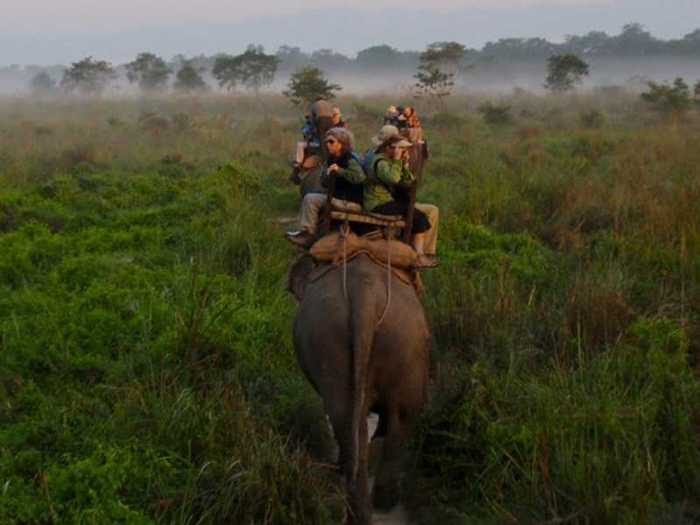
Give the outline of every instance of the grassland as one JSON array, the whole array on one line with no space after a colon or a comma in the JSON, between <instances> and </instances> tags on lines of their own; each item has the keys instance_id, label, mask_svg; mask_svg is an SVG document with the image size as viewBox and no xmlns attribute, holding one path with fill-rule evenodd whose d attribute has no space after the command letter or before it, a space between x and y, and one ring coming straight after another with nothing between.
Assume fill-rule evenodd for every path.
<instances>
[{"instance_id":1,"label":"grassland","mask_svg":"<svg viewBox=\"0 0 700 525\"><path fill-rule=\"evenodd\" d=\"M319 403L296 367L289 336L295 306L284 290L286 268L294 254L275 219L295 214L299 198L286 180L288 158L298 134L300 116L280 98L211 98L106 101L3 99L0 103L0 523L334 523L342 503L331 469L320 457L327 442ZM700 517L700 120L696 114L671 124L622 91L608 90L589 95L545 99L518 92L508 99L512 122L489 126L476 110L481 100L458 96L443 113L423 113L433 155L419 197L442 207L441 268L426 275L426 303L434 333L434 396L414 440L405 486L414 519L427 523L694 523ZM377 98L340 100L361 145L366 147L388 101Z\"/></svg>"}]
</instances>

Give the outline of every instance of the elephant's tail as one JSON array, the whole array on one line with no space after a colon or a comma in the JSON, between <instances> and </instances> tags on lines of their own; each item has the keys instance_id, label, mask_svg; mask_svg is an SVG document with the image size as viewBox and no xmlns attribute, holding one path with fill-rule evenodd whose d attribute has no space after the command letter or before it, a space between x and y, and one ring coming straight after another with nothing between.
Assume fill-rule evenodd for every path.
<instances>
[{"instance_id":1,"label":"elephant's tail","mask_svg":"<svg viewBox=\"0 0 700 525\"><path fill-rule=\"evenodd\" d=\"M354 288L350 293L350 331L352 339L352 369L351 437L352 441L350 455L352 478L352 483L357 479L360 461L361 446L367 445L360 442L360 425L364 413L367 377L376 326L376 296L370 292L372 288L369 282Z\"/></svg>"}]
</instances>

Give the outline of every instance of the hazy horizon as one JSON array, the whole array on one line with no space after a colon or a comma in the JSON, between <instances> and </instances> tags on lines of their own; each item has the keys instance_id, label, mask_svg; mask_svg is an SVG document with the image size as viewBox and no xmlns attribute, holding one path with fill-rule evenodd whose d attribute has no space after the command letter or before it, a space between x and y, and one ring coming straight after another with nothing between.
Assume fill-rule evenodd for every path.
<instances>
[{"instance_id":1,"label":"hazy horizon","mask_svg":"<svg viewBox=\"0 0 700 525\"><path fill-rule=\"evenodd\" d=\"M299 0L291 2L260 0L243 5L231 5L223 0L204 0L195 5L172 5L162 0L127 0L95 9L89 0L63 0L59 5L48 0L29 0L21 3L11 0L0 20L0 66L12 64L67 64L90 54L119 64L129 60L139 52L147 50L168 57L179 53L190 55L240 51L249 43L261 44L271 51L282 45L298 46L305 50L328 48L351 55L371 45L388 44L401 49L421 49L428 43L441 40L456 40L470 47L480 48L487 42L509 37L542 37L559 42L568 34L581 34L594 30L616 35L625 23L639 22L659 38L679 38L700 26L700 5L697 0L673 0L673 9L654 0L434 0L428 9L416 0L355 1L351 8L336 0Z\"/></svg>"}]
</instances>

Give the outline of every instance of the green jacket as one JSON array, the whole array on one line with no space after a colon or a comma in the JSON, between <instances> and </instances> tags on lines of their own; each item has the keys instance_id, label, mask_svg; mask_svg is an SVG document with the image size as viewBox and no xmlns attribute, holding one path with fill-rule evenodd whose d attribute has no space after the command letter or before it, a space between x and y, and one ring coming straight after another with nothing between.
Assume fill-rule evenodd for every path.
<instances>
[{"instance_id":1,"label":"green jacket","mask_svg":"<svg viewBox=\"0 0 700 525\"><path fill-rule=\"evenodd\" d=\"M355 158L351 158L348 163L348 167L344 168L340 167L336 174L339 177L341 177L353 184L360 184L364 183L366 179L366 175L361 165ZM326 167L327 170L327 164Z\"/></svg>"},{"instance_id":2,"label":"green jacket","mask_svg":"<svg viewBox=\"0 0 700 525\"><path fill-rule=\"evenodd\" d=\"M336 172L335 185L335 198L349 201L357 203L361 203L363 198L363 184L366 180L366 175L362 166L356 158L352 157L347 164L347 168L341 168ZM327 173L328 163L323 165L322 174L322 186L327 187L328 181L328 177Z\"/></svg>"},{"instance_id":3,"label":"green jacket","mask_svg":"<svg viewBox=\"0 0 700 525\"><path fill-rule=\"evenodd\" d=\"M394 200L393 196L390 190L395 186L408 188L416 181L415 177L408 168L404 166L403 162L399 160L392 160L381 154L377 155L369 153L367 163L368 175L364 185L363 204L365 210L371 211L378 207Z\"/></svg>"}]
</instances>

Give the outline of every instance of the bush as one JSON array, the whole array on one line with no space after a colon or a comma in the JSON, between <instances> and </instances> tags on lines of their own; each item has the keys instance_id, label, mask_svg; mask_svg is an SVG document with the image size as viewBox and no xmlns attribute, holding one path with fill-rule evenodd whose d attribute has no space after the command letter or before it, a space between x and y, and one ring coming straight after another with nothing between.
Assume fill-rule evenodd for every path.
<instances>
[{"instance_id":1,"label":"bush","mask_svg":"<svg viewBox=\"0 0 700 525\"><path fill-rule=\"evenodd\" d=\"M490 125L499 126L509 124L513 121L510 111L512 106L504 104L496 104L491 102L487 102L479 106L478 111L482 114L484 121Z\"/></svg>"}]
</instances>

